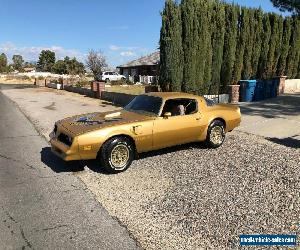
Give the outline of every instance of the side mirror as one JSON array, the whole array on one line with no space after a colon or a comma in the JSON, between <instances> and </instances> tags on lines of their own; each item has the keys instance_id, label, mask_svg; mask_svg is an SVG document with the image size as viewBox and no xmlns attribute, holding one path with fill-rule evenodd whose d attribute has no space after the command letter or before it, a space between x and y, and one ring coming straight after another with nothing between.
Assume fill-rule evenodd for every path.
<instances>
[{"instance_id":1,"label":"side mirror","mask_svg":"<svg viewBox=\"0 0 300 250\"><path fill-rule=\"evenodd\" d=\"M166 113L165 112L163 116L166 120L167 119L172 116L171 112L167 112Z\"/></svg>"}]
</instances>

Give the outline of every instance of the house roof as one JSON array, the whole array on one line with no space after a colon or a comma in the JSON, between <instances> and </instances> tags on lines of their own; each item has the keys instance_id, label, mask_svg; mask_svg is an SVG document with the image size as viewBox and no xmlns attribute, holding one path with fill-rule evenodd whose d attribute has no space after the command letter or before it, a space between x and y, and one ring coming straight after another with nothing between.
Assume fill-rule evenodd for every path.
<instances>
[{"instance_id":1,"label":"house roof","mask_svg":"<svg viewBox=\"0 0 300 250\"><path fill-rule=\"evenodd\" d=\"M140 66L149 65L155 65L159 64L160 58L160 53L161 52L157 51L151 54L140 58L129 62L125 64L119 66L116 68L124 68Z\"/></svg>"}]
</instances>

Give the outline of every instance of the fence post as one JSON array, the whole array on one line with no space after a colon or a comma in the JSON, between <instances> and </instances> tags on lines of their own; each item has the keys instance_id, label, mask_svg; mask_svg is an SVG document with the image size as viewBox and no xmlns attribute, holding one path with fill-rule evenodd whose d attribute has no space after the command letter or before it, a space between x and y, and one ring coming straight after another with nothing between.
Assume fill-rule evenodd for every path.
<instances>
[{"instance_id":1,"label":"fence post","mask_svg":"<svg viewBox=\"0 0 300 250\"><path fill-rule=\"evenodd\" d=\"M284 94L285 88L285 83L287 76L277 76L279 77L275 77L278 79L279 83L279 85L277 93L279 95Z\"/></svg>"},{"instance_id":2,"label":"fence post","mask_svg":"<svg viewBox=\"0 0 300 250\"><path fill-rule=\"evenodd\" d=\"M91 90L93 94L94 99L95 98L99 98L99 83L96 81L92 81L91 84Z\"/></svg>"},{"instance_id":3,"label":"fence post","mask_svg":"<svg viewBox=\"0 0 300 250\"><path fill-rule=\"evenodd\" d=\"M230 89L229 87L229 99L230 103L235 104L237 104L239 101L239 91L240 85L229 85Z\"/></svg>"}]
</instances>

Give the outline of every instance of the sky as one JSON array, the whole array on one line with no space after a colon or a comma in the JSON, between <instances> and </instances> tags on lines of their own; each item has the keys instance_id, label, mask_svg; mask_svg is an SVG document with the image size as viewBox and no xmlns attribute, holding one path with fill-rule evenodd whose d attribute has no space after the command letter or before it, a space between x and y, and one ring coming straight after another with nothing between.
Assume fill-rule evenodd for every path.
<instances>
[{"instance_id":1,"label":"sky","mask_svg":"<svg viewBox=\"0 0 300 250\"><path fill-rule=\"evenodd\" d=\"M37 61L40 51L44 49L49 49L56 52L57 59L61 59L65 56L75 57L84 62L86 55L90 49L99 50L103 52L110 66L116 66L145 55L149 54L158 48L159 36L161 24L161 18L160 14L164 5L164 0L25 0L0 0L0 53L4 52L10 61L13 54L21 54L26 61ZM272 3L268 0L234 0L234 2L244 6L259 7L266 11L273 11L279 13L278 9L273 8Z\"/></svg>"}]
</instances>

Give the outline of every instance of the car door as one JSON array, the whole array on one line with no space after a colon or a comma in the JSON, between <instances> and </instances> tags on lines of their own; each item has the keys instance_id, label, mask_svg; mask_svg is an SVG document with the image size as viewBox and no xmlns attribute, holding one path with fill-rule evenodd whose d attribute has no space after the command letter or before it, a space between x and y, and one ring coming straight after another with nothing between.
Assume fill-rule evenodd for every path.
<instances>
[{"instance_id":1,"label":"car door","mask_svg":"<svg viewBox=\"0 0 300 250\"><path fill-rule=\"evenodd\" d=\"M114 73L114 80L117 81L121 79L122 78L120 78L118 73L114 72L113 75Z\"/></svg>"},{"instance_id":2,"label":"car door","mask_svg":"<svg viewBox=\"0 0 300 250\"><path fill-rule=\"evenodd\" d=\"M191 101L195 102L196 106L195 111L188 114L180 115L176 115L168 117L163 117L164 114L156 119L153 124L153 149L158 149L172 146L182 144L199 140L199 138L205 128L205 124L202 113L198 108L197 100L183 99L185 104ZM162 112L164 113L164 108Z\"/></svg>"},{"instance_id":3,"label":"car door","mask_svg":"<svg viewBox=\"0 0 300 250\"><path fill-rule=\"evenodd\" d=\"M110 73L110 79L111 81L115 81L115 77L114 72L110 72L109 75Z\"/></svg>"}]
</instances>

